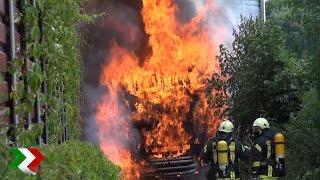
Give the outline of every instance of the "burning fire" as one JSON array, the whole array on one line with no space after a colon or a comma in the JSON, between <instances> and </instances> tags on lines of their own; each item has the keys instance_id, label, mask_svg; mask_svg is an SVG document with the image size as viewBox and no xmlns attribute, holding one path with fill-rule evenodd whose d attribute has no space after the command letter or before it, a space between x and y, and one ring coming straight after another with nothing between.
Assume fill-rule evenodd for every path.
<instances>
[{"instance_id":1,"label":"burning fire","mask_svg":"<svg viewBox=\"0 0 320 180\"><path fill-rule=\"evenodd\" d=\"M135 124L144 120L153 124L152 128L142 128L141 132L144 140L143 145L145 149L149 154L160 158L168 155L176 157L186 153L190 148L191 141L197 143L199 140L195 132L205 131L208 136L212 135L215 131L217 123L221 118L222 108L211 108L208 99L208 95L214 95L219 92L212 90L207 93L208 80L214 72L219 74L219 64L215 60L217 45L221 37L217 38L217 42L213 41L213 31L207 19L207 14L215 10L214 4L208 3L198 11L198 15L192 18L189 22L183 23L176 19L179 9L173 0L143 0L143 8L141 13L145 27L145 31L149 36L148 42L152 52L142 64L134 53L114 42L107 61L103 69L100 80L101 85L108 88L107 95L102 98L97 110L97 121L99 129L100 146L108 159L122 167L125 179L132 179L139 178L138 170L140 166L133 159L128 145L133 139L131 131ZM130 107L128 101L121 96L125 92L135 97L134 107ZM191 128L187 129L186 124L192 124ZM131 37L135 34L128 32Z\"/></svg>"}]
</instances>

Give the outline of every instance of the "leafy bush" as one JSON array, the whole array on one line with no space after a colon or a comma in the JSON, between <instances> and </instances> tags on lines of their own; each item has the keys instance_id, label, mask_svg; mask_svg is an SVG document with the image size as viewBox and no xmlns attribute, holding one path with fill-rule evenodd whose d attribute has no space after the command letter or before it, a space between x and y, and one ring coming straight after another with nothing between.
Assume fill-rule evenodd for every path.
<instances>
[{"instance_id":1,"label":"leafy bush","mask_svg":"<svg viewBox=\"0 0 320 180\"><path fill-rule=\"evenodd\" d=\"M281 37L282 33L280 28L277 25L270 22L265 23L260 21L255 22L251 19L244 19L239 26L234 32L235 39L230 48L221 45L219 59L223 74L227 77L226 88L230 96L230 114L235 117L236 121L242 125L242 130L246 130L250 126L254 119L260 116L267 117L277 122L284 122L288 121L290 117L290 113L295 111L299 108L298 89L298 82L296 80L299 73L290 71L295 65L289 53L282 49L283 42Z\"/></svg>"},{"instance_id":2,"label":"leafy bush","mask_svg":"<svg viewBox=\"0 0 320 180\"><path fill-rule=\"evenodd\" d=\"M62 136L64 130L67 129L67 135L66 139L79 139L81 134L80 125L80 100L79 96L81 89L81 82L82 78L81 74L82 66L78 47L80 43L80 37L77 32L77 24L82 20L89 19L86 15L81 12L82 1L74 0L67 1L51 0L36 0L36 6L27 0L20 1L21 9L21 14L24 32L23 37L23 48L18 53L15 61L11 62L9 68L9 73L26 82L26 86L20 85L10 93L10 98L16 103L15 108L15 112L20 115L18 116L19 123L23 124L30 113L34 110L33 107L36 99L35 97L39 98L41 104L40 107L46 107L41 109L41 117L46 113L45 124L48 127L49 139L47 143L58 143ZM6 144L12 143L11 141L15 140L15 145L26 146L31 144L23 144L16 142L20 133L25 130L24 136L28 136L30 129L26 123L25 127L15 126L11 127L12 131L7 134L7 141L2 135L0 141ZM33 60L32 66L25 70L25 60L27 57ZM7 108L2 118L7 118L10 114L10 109ZM45 82L45 94L40 93L43 81ZM0 131L9 131L8 127ZM38 125L43 127L42 122Z\"/></svg>"},{"instance_id":3,"label":"leafy bush","mask_svg":"<svg viewBox=\"0 0 320 180\"><path fill-rule=\"evenodd\" d=\"M28 175L23 173L18 170L14 170L8 169L5 174L0 174L3 177L0 179L68 179L101 179L114 180L120 178L120 168L116 166L110 162L106 160L100 149L96 146L91 144L77 141L67 141L66 143L58 145L54 144L45 146L41 150L45 157L44 161L40 164L40 169L36 176ZM2 150L0 155L7 155L1 157L9 157L8 152ZM14 159L11 156L10 159Z\"/></svg>"},{"instance_id":4,"label":"leafy bush","mask_svg":"<svg viewBox=\"0 0 320 180\"><path fill-rule=\"evenodd\" d=\"M79 97L81 85L81 74L82 66L78 46L80 42L80 38L77 32L77 23L85 16L81 11L82 1L74 0L63 1L57 0L37 0L37 5L40 13L39 16L41 24L41 28L43 33L42 41L43 55L47 63L46 68L46 76L47 88L46 101L49 106L47 110L48 116L49 138L49 142L57 142L61 135L63 128L67 127L69 138L76 139L80 137L80 99Z\"/></svg>"},{"instance_id":5,"label":"leafy bush","mask_svg":"<svg viewBox=\"0 0 320 180\"><path fill-rule=\"evenodd\" d=\"M288 178L291 179L314 179L315 176L319 178L320 176L320 156L318 155L319 151L318 147L320 146L320 97L314 88L308 92L306 94L303 99L303 109L298 113L297 117L292 119L291 123L287 127L287 134L286 132L287 139L287 156Z\"/></svg>"},{"instance_id":6,"label":"leafy bush","mask_svg":"<svg viewBox=\"0 0 320 180\"><path fill-rule=\"evenodd\" d=\"M320 139L320 113L320 54L319 37L320 21L320 1L314 0L307 1L289 0L271 0L268 2L269 10L268 10L270 19L275 22L278 23L284 33L283 37L286 43L285 48L289 50L294 54L296 59L295 64L303 62L305 64L301 70L304 74L304 78L301 82L301 91L303 102L301 111L298 112L297 116L293 117L286 129L287 149L287 155L288 179L319 179L320 175L320 159L318 155L318 148L320 144L319 137Z\"/></svg>"}]
</instances>

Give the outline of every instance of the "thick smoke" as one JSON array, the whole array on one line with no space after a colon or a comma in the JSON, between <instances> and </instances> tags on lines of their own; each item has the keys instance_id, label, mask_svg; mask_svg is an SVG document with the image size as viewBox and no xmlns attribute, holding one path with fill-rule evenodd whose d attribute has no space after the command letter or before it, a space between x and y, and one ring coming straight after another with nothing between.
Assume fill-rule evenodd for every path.
<instances>
[{"instance_id":1,"label":"thick smoke","mask_svg":"<svg viewBox=\"0 0 320 180\"><path fill-rule=\"evenodd\" d=\"M143 60L142 55L146 54L147 44L147 37L143 30L143 24L140 15L141 5L142 5L140 1L128 0L115 0L111 1L95 0L90 0L85 9L90 13L100 14L102 17L97 18L93 24L89 24L83 32L84 36L88 43L83 50L84 58L84 69L85 83L84 87L85 95L85 104L83 108L85 121L83 123L84 135L86 140L97 143L99 142L97 133L99 129L97 126L96 121L97 106L99 103L100 99L108 93L108 88L100 86L99 82L102 66L108 62L109 50L114 43L133 51Z\"/></svg>"},{"instance_id":2,"label":"thick smoke","mask_svg":"<svg viewBox=\"0 0 320 180\"><path fill-rule=\"evenodd\" d=\"M210 19L209 23L213 26L213 29L220 28L224 28L224 36L223 40L219 40L221 44L230 44L233 39L232 33L234 29L236 29L241 20L241 17L250 17L256 18L260 16L260 10L259 8L260 4L260 0L188 0L194 3L197 10L201 9L205 3L212 1L215 6L214 13L209 17ZM217 35L213 32L213 36ZM217 38L215 37L214 41ZM216 32L218 31L213 31Z\"/></svg>"}]
</instances>

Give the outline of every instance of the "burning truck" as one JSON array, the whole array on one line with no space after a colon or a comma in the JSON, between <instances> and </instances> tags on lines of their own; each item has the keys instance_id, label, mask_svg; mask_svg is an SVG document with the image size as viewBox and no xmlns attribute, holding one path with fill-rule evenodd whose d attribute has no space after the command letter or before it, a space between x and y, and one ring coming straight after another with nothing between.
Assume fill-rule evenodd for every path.
<instances>
[{"instance_id":1,"label":"burning truck","mask_svg":"<svg viewBox=\"0 0 320 180\"><path fill-rule=\"evenodd\" d=\"M211 19L218 11L214 1L205 1L197 7L195 13L184 22L176 18L181 10L176 0L143 0L140 14L144 25L144 30L147 35L147 47L148 51L144 51L143 58L139 57L136 52L122 46L115 40L110 43L109 54L100 74L100 84L107 89L99 101L97 108L96 119L99 129L98 135L101 148L107 158L121 167L124 179L156 179L181 178L198 173L199 161L202 146L215 132L219 121L223 118L224 104L218 100L226 96L221 87L217 88L215 78L220 76L220 68L216 58L218 45L224 38L224 27L214 27ZM134 27L124 30L126 38L135 41L137 35Z\"/></svg>"}]
</instances>

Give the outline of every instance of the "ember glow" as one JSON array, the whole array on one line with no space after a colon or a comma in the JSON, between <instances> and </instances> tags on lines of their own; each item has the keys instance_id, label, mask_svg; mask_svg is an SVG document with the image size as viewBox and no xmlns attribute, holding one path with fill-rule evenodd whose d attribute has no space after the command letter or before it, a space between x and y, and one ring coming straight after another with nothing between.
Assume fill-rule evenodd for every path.
<instances>
[{"instance_id":1,"label":"ember glow","mask_svg":"<svg viewBox=\"0 0 320 180\"><path fill-rule=\"evenodd\" d=\"M154 126L140 129L144 139L142 143L146 152L155 157L159 158L167 156L177 157L189 151L191 142L199 141L195 133L205 127L205 132L208 137L214 133L221 116L222 108L211 109L208 103L206 88L213 73L220 73L218 64L215 60L217 49L217 43L221 42L222 34L211 28L207 14L214 14L215 7L212 3L206 3L190 21L181 23L176 17L180 7L171 0L143 0L143 7L141 13L145 27L145 31L149 36L148 43L152 51L143 62L132 52L114 42L100 78L101 85L106 86L108 90L98 106L97 119L99 130L100 145L107 158L120 166L123 170L125 179L139 179L139 162L135 162L128 145L133 139L130 130L134 128L134 124L145 121ZM128 100L122 96L123 92L129 93L135 100L134 106L130 107ZM134 35L128 28L128 33L132 39ZM192 124L192 128L188 130L185 124ZM208 94L218 93L213 91Z\"/></svg>"}]
</instances>

